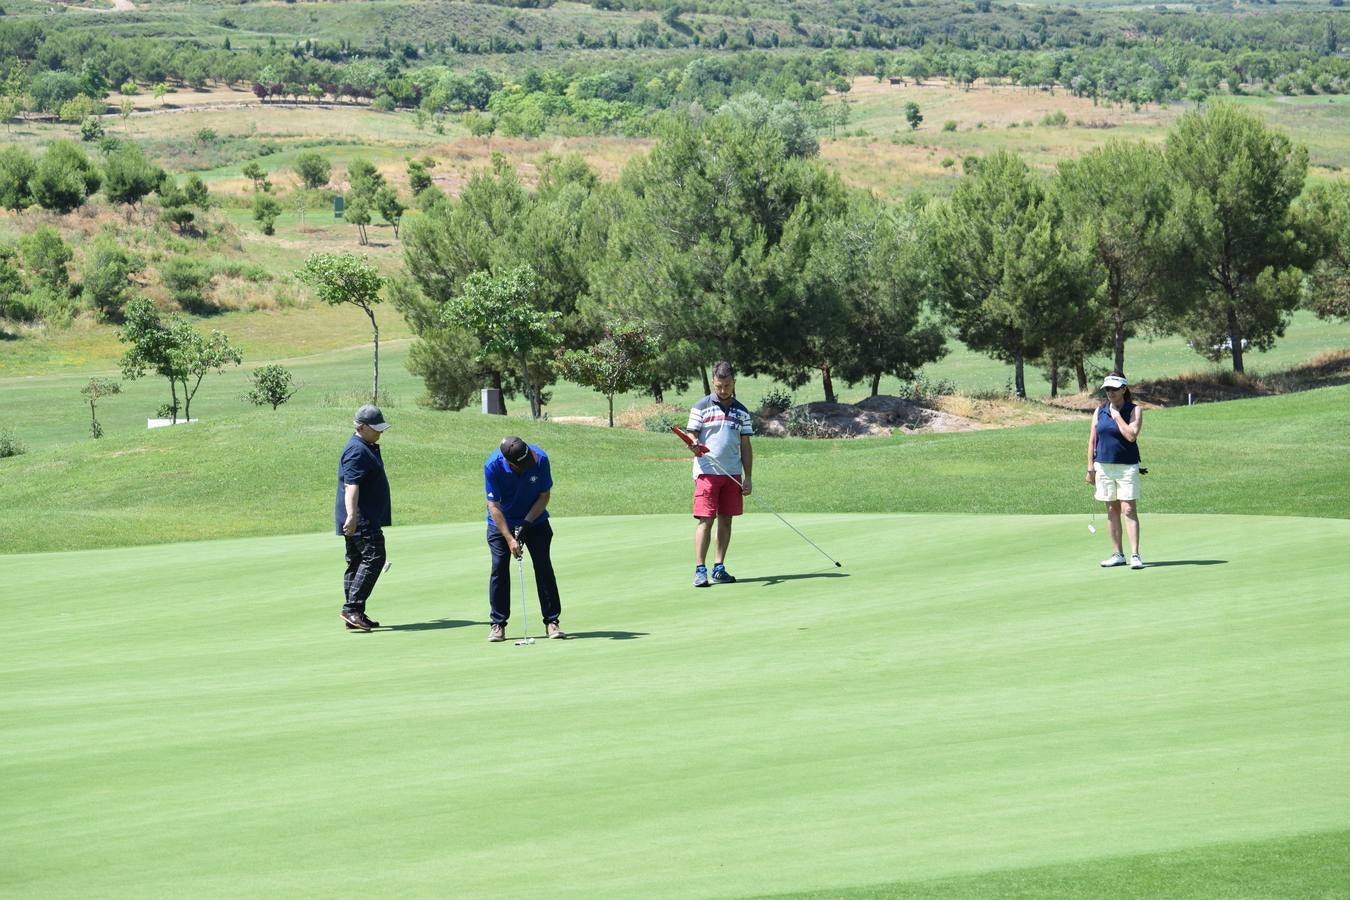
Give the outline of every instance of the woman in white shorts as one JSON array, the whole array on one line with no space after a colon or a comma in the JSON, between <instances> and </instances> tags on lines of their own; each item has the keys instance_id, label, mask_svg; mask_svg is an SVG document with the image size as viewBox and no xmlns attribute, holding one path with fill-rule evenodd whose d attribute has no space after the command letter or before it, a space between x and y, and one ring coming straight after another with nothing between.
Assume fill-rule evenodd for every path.
<instances>
[{"instance_id":1,"label":"woman in white shorts","mask_svg":"<svg viewBox=\"0 0 1350 900\"><path fill-rule=\"evenodd\" d=\"M1108 399L1095 411L1089 437L1086 482L1096 486L1096 499L1105 502L1114 553L1100 564L1104 567L1124 566L1127 561L1122 548L1122 513L1131 546L1130 569L1141 569L1145 566L1139 554L1139 523L1137 509L1139 494L1140 456L1137 440L1142 423L1142 410L1133 403L1126 379L1120 373L1111 373L1101 383Z\"/></svg>"}]
</instances>

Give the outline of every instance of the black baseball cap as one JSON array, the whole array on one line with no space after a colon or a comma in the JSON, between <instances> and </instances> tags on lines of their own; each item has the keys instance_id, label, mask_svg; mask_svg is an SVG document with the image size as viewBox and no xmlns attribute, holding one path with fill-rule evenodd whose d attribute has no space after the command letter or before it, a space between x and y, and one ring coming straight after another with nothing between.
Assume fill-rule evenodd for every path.
<instances>
[{"instance_id":1,"label":"black baseball cap","mask_svg":"<svg viewBox=\"0 0 1350 900\"><path fill-rule=\"evenodd\" d=\"M518 467L523 465L530 459L530 450L527 444L518 436L508 436L503 439L499 449L504 459L509 463Z\"/></svg>"},{"instance_id":2,"label":"black baseball cap","mask_svg":"<svg viewBox=\"0 0 1350 900\"><path fill-rule=\"evenodd\" d=\"M357 410L354 417L355 424L365 425L379 432L386 430L389 426L379 408L373 405L364 405Z\"/></svg>"}]
</instances>

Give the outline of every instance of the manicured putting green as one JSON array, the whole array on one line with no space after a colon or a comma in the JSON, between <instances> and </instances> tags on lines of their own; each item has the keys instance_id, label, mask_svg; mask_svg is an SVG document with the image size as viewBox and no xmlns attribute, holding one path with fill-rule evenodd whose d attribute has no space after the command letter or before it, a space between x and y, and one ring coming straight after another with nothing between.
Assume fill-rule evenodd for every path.
<instances>
[{"instance_id":1,"label":"manicured putting green","mask_svg":"<svg viewBox=\"0 0 1350 900\"><path fill-rule=\"evenodd\" d=\"M1128 888L1133 858L1172 860L1173 894L1207 896L1205 871L1241 872L1253 848L1308 841L1344 869L1350 776L1346 761L1350 608L1343 599L1350 520L1146 515L1146 571L1099 570L1108 543L1087 533L1084 516L798 515L791 520L846 565L839 571L768 515L739 522L730 566L740 584L691 589L691 520L682 516L557 519L555 543L569 642L487 645L484 525L423 526L389 531L391 567L369 610L389 627L374 634L345 634L337 615L342 550L336 536L314 535L1 558L7 627L0 636L2 785L0 893L10 896L459 896L567 897L742 896L798 891L881 897L926 884L955 896L1020 885L1055 885L1104 865ZM1325 880L1327 867L1285 866Z\"/></svg>"}]
</instances>

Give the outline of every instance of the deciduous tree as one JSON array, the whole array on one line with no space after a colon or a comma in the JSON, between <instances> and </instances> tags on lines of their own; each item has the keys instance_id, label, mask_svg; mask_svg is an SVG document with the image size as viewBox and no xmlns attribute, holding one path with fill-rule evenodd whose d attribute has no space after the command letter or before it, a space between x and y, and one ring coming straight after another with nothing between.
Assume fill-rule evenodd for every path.
<instances>
[{"instance_id":1,"label":"deciduous tree","mask_svg":"<svg viewBox=\"0 0 1350 900\"><path fill-rule=\"evenodd\" d=\"M621 326L608 332L595 344L587 348L563 351L558 357L561 373L573 383L593 389L605 396L608 404L609 427L614 428L614 397L650 383L649 364L659 350L658 339L638 328Z\"/></svg>"},{"instance_id":2,"label":"deciduous tree","mask_svg":"<svg viewBox=\"0 0 1350 900\"><path fill-rule=\"evenodd\" d=\"M118 337L129 346L121 361L123 376L132 381L151 371L165 378L170 382L172 402L168 406L172 422L176 423L179 406L179 388L182 388L182 407L186 419L190 420L190 403L205 375L212 371L221 372L227 364L241 364L242 354L221 331L214 330L207 336L202 335L185 319L176 315L164 320L149 300L138 298L127 304L125 322Z\"/></svg>"},{"instance_id":3,"label":"deciduous tree","mask_svg":"<svg viewBox=\"0 0 1350 900\"><path fill-rule=\"evenodd\" d=\"M446 305L444 315L446 323L466 328L479 342L481 356L499 355L518 362L533 416L536 420L541 415L541 399L530 378L530 356L540 351L550 351L561 340L554 326L559 314L541 311L534 306L537 287L533 271L529 266L520 266L495 277L485 272L476 272L465 278L461 295Z\"/></svg>"},{"instance_id":4,"label":"deciduous tree","mask_svg":"<svg viewBox=\"0 0 1350 900\"><path fill-rule=\"evenodd\" d=\"M329 305L351 304L362 310L370 320L373 334L374 356L374 372L371 399L372 404L378 401L379 359L379 330L373 308L381 301L380 293L385 281L369 260L346 253L318 253L310 256L297 274L299 279L313 288L321 301Z\"/></svg>"},{"instance_id":5,"label":"deciduous tree","mask_svg":"<svg viewBox=\"0 0 1350 900\"><path fill-rule=\"evenodd\" d=\"M121 383L113 379L96 377L90 379L81 390L81 394L85 397L91 411L91 438L96 439L103 437L104 431L96 416L96 408L98 400L121 393Z\"/></svg>"}]
</instances>

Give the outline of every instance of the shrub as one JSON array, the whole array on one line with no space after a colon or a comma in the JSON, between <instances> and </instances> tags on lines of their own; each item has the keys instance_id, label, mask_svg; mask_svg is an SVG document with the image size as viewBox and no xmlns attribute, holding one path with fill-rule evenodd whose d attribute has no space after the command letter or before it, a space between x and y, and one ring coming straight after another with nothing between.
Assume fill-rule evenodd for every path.
<instances>
[{"instance_id":1,"label":"shrub","mask_svg":"<svg viewBox=\"0 0 1350 900\"><path fill-rule=\"evenodd\" d=\"M0 148L0 207L15 211L21 211L35 202L31 190L31 183L37 171L37 164L28 151L16 145L11 144Z\"/></svg>"},{"instance_id":2,"label":"shrub","mask_svg":"<svg viewBox=\"0 0 1350 900\"><path fill-rule=\"evenodd\" d=\"M778 386L773 386L768 389L760 400L759 408L762 413L768 415L776 415L788 409L792 406L793 397L790 391Z\"/></svg>"},{"instance_id":3,"label":"shrub","mask_svg":"<svg viewBox=\"0 0 1350 900\"><path fill-rule=\"evenodd\" d=\"M804 407L797 407L789 412L784 422L785 431L789 436L812 439L826 439L840 436L838 431L824 422L814 419Z\"/></svg>"},{"instance_id":4,"label":"shrub","mask_svg":"<svg viewBox=\"0 0 1350 900\"><path fill-rule=\"evenodd\" d=\"M210 281L211 274L203 263L189 258L180 256L169 259L160 272L161 281L175 302L185 310L199 313L212 311L207 303L205 293Z\"/></svg>"},{"instance_id":5,"label":"shrub","mask_svg":"<svg viewBox=\"0 0 1350 900\"><path fill-rule=\"evenodd\" d=\"M924 403L934 401L941 397L955 393L956 389L953 383L944 379L932 380L921 374L917 374L911 381L901 383L899 396L917 403Z\"/></svg>"},{"instance_id":6,"label":"shrub","mask_svg":"<svg viewBox=\"0 0 1350 900\"><path fill-rule=\"evenodd\" d=\"M259 192L254 194L253 209L253 217L259 225L263 235L272 235L275 231L275 221L282 211L281 204L269 193Z\"/></svg>"},{"instance_id":7,"label":"shrub","mask_svg":"<svg viewBox=\"0 0 1350 900\"><path fill-rule=\"evenodd\" d=\"M69 272L67 268L74 254L57 231L49 225L43 224L19 240L19 248L25 264L32 275L55 292L60 293L67 291L69 286Z\"/></svg>"},{"instance_id":8,"label":"shrub","mask_svg":"<svg viewBox=\"0 0 1350 900\"><path fill-rule=\"evenodd\" d=\"M131 276L144 268L144 262L139 256L124 249L112 233L104 231L95 238L90 250L86 253L81 270L81 282L85 304L97 311L100 317L108 321L121 321L123 308L132 285Z\"/></svg>"},{"instance_id":9,"label":"shrub","mask_svg":"<svg viewBox=\"0 0 1350 900\"><path fill-rule=\"evenodd\" d=\"M99 140L105 136L105 130L101 120L96 116L91 115L84 118L80 126L80 130L81 140L85 142L91 142Z\"/></svg>"},{"instance_id":10,"label":"shrub","mask_svg":"<svg viewBox=\"0 0 1350 900\"><path fill-rule=\"evenodd\" d=\"M32 303L30 293L24 278L17 265L15 252L10 246L0 245L0 318L7 318L19 321L32 321L40 317L40 313Z\"/></svg>"},{"instance_id":11,"label":"shrub","mask_svg":"<svg viewBox=\"0 0 1350 900\"><path fill-rule=\"evenodd\" d=\"M311 189L317 189L326 186L331 176L331 165L328 160L315 151L304 151L296 157L295 170L300 177L305 187Z\"/></svg>"},{"instance_id":12,"label":"shrub","mask_svg":"<svg viewBox=\"0 0 1350 900\"><path fill-rule=\"evenodd\" d=\"M270 405L274 410L289 399L299 388L293 382L292 373L283 366L276 364L270 364L253 370L251 377L252 381L252 389L245 395L248 401L258 406Z\"/></svg>"},{"instance_id":13,"label":"shrub","mask_svg":"<svg viewBox=\"0 0 1350 900\"><path fill-rule=\"evenodd\" d=\"M674 417L671 413L664 412L660 412L647 416L643 421L643 427L647 432L661 433L663 432L668 433L672 427L683 424Z\"/></svg>"},{"instance_id":14,"label":"shrub","mask_svg":"<svg viewBox=\"0 0 1350 900\"><path fill-rule=\"evenodd\" d=\"M265 269L255 264L241 261L218 261L211 265L212 273L257 284L273 281L273 276Z\"/></svg>"},{"instance_id":15,"label":"shrub","mask_svg":"<svg viewBox=\"0 0 1350 900\"><path fill-rule=\"evenodd\" d=\"M100 103L85 95L80 95L61 104L58 114L60 119L67 122L79 122L98 113L100 109Z\"/></svg>"},{"instance_id":16,"label":"shrub","mask_svg":"<svg viewBox=\"0 0 1350 900\"><path fill-rule=\"evenodd\" d=\"M1066 125L1068 121L1067 115L1061 110L1056 110L1044 116L1041 124L1046 126L1057 127L1062 127Z\"/></svg>"},{"instance_id":17,"label":"shrub","mask_svg":"<svg viewBox=\"0 0 1350 900\"><path fill-rule=\"evenodd\" d=\"M0 430L0 458L5 458L17 456L27 452L26 448L7 430Z\"/></svg>"},{"instance_id":18,"label":"shrub","mask_svg":"<svg viewBox=\"0 0 1350 900\"><path fill-rule=\"evenodd\" d=\"M79 147L70 141L58 140L50 145L38 165L31 183L32 195L41 208L64 214L71 212L83 204L88 196L97 191L101 184L101 177L88 158Z\"/></svg>"},{"instance_id":19,"label":"shrub","mask_svg":"<svg viewBox=\"0 0 1350 900\"><path fill-rule=\"evenodd\" d=\"M954 120L946 120L943 125L942 131L947 132L956 132L958 128L958 123Z\"/></svg>"}]
</instances>

